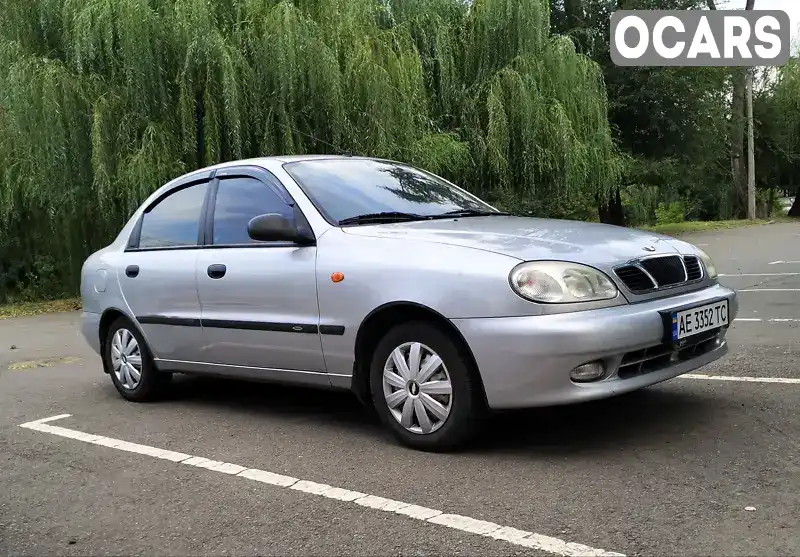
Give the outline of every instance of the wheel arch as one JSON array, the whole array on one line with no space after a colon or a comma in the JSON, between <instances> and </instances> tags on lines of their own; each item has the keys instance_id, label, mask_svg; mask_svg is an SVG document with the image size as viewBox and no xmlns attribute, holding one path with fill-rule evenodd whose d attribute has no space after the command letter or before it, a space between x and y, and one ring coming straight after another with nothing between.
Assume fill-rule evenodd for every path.
<instances>
[{"instance_id":1,"label":"wheel arch","mask_svg":"<svg viewBox=\"0 0 800 557\"><path fill-rule=\"evenodd\" d=\"M476 360L468 343L456 326L439 312L425 305L408 301L396 301L386 303L372 310L362 321L356 333L353 376L350 389L364 405L370 406L370 363L373 352L381 338L393 327L409 321L426 321L439 327L466 355L481 391L482 398L486 403L486 395L481 375Z\"/></svg>"}]
</instances>

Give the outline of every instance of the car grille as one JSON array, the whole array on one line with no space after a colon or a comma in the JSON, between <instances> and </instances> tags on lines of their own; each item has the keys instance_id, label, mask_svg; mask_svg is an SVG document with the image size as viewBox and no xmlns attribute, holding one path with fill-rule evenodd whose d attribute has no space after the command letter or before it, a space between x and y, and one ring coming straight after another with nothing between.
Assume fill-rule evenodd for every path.
<instances>
[{"instance_id":1,"label":"car grille","mask_svg":"<svg viewBox=\"0 0 800 557\"><path fill-rule=\"evenodd\" d=\"M633 292L639 292L651 290L654 288L653 282L647 274L637 266L631 265L616 268L615 272L629 290Z\"/></svg>"},{"instance_id":2,"label":"car grille","mask_svg":"<svg viewBox=\"0 0 800 557\"><path fill-rule=\"evenodd\" d=\"M695 256L666 255L641 259L615 268L615 274L632 293L641 293L658 290L662 288L672 287L699 280L702 276L702 269L699 259Z\"/></svg>"},{"instance_id":3,"label":"car grille","mask_svg":"<svg viewBox=\"0 0 800 557\"><path fill-rule=\"evenodd\" d=\"M717 347L716 341L719 330L713 330L698 335L689 339L683 346L677 347L664 343L648 348L626 353L623 357L617 374L621 379L625 379L660 370L680 362L688 360L706 353Z\"/></svg>"},{"instance_id":4,"label":"car grille","mask_svg":"<svg viewBox=\"0 0 800 557\"><path fill-rule=\"evenodd\" d=\"M694 281L700 279L702 276L702 269L700 263L699 258L692 256L684 256L684 263L686 268L688 281Z\"/></svg>"}]
</instances>

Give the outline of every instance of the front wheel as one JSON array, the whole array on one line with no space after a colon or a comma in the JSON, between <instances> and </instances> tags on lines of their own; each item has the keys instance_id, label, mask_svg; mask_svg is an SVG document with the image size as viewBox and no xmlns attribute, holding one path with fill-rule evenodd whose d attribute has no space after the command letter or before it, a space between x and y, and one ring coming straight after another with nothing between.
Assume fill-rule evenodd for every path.
<instances>
[{"instance_id":1,"label":"front wheel","mask_svg":"<svg viewBox=\"0 0 800 557\"><path fill-rule=\"evenodd\" d=\"M136 327L126 317L119 317L109 328L103 350L103 363L120 395L129 401L141 402L155 399L161 396L167 388L171 378L171 374L161 373L155 368L149 349L143 337Z\"/></svg>"},{"instance_id":2,"label":"front wheel","mask_svg":"<svg viewBox=\"0 0 800 557\"><path fill-rule=\"evenodd\" d=\"M428 451L447 451L461 447L477 430L484 413L483 397L478 378L467 354L443 331L427 322L414 322L400 325L390 330L380 341L373 355L370 371L370 381L373 403L383 422L400 442L412 448Z\"/></svg>"}]
</instances>

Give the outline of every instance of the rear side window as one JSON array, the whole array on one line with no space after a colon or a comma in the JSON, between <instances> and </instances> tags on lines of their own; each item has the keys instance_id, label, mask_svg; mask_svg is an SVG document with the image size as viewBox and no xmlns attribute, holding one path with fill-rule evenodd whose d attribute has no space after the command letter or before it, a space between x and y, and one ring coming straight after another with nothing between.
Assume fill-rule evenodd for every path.
<instances>
[{"instance_id":1,"label":"rear side window","mask_svg":"<svg viewBox=\"0 0 800 557\"><path fill-rule=\"evenodd\" d=\"M277 213L293 221L293 210L268 186L255 178L243 177L225 178L220 180L214 209L213 226L213 244L218 245L261 243L251 239L248 234L247 225L252 218L266 213Z\"/></svg>"},{"instance_id":2,"label":"rear side window","mask_svg":"<svg viewBox=\"0 0 800 557\"><path fill-rule=\"evenodd\" d=\"M208 182L181 189L171 194L162 200L153 208L143 215L138 248L149 248L187 246L194 246L198 245L199 228L204 200L208 186Z\"/></svg>"}]
</instances>

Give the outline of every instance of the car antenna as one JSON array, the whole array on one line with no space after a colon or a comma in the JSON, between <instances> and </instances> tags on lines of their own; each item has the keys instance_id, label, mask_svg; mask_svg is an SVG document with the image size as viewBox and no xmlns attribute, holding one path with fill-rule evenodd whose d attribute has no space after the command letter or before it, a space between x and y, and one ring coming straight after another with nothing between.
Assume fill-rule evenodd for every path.
<instances>
[{"instance_id":1,"label":"car antenna","mask_svg":"<svg viewBox=\"0 0 800 557\"><path fill-rule=\"evenodd\" d=\"M347 157L351 157L355 156L353 152L349 150L344 150L335 145L331 143L321 139L313 135L299 130L289 125L278 122L278 125L282 126L294 132L324 144L332 148L336 153Z\"/></svg>"}]
</instances>

